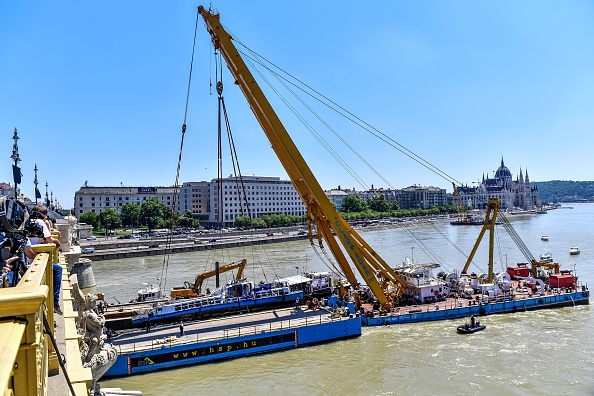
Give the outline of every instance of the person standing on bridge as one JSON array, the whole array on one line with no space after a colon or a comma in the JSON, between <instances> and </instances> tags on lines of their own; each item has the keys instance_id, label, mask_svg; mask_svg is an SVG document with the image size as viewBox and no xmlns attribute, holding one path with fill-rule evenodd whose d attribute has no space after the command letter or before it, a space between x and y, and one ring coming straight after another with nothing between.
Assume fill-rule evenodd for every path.
<instances>
[{"instance_id":1,"label":"person standing on bridge","mask_svg":"<svg viewBox=\"0 0 594 396\"><path fill-rule=\"evenodd\" d=\"M183 322L180 322L179 328L180 332L180 337L183 337L184 333L184 327Z\"/></svg>"}]
</instances>

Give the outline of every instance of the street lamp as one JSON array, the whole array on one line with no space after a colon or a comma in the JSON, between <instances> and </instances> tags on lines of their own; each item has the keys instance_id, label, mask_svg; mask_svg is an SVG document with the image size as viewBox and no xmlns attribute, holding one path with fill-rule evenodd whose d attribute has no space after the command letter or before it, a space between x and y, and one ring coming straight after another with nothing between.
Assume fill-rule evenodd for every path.
<instances>
[{"instance_id":1,"label":"street lamp","mask_svg":"<svg viewBox=\"0 0 594 396\"><path fill-rule=\"evenodd\" d=\"M295 267L297 271L297 275L299 275L299 267L297 266Z\"/></svg>"}]
</instances>

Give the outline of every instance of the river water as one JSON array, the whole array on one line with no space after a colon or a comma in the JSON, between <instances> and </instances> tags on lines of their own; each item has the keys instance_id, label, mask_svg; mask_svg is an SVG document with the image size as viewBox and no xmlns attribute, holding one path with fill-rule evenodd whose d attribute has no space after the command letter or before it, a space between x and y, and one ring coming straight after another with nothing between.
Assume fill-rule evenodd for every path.
<instances>
[{"instance_id":1,"label":"river water","mask_svg":"<svg viewBox=\"0 0 594 396\"><path fill-rule=\"evenodd\" d=\"M161 395L227 394L232 395L478 395L594 395L594 322L590 306L557 309L489 316L480 321L488 326L485 331L470 335L458 335L455 330L460 321L443 321L363 329L362 337L322 345L137 376L101 381L101 386L143 391L144 396ZM291 275L305 271L324 271L328 269L306 240L271 245L171 255L166 263L162 256L95 262L93 266L98 291L123 302L132 298L142 282L156 283L167 267L166 288L193 280L195 275L211 267L213 261L227 262L247 258L246 275L258 281ZM594 228L590 222L594 219L594 204L566 204L571 207L549 211L546 215L507 216L535 258L549 251L564 269L574 269L582 281L594 285ZM405 227L382 229L367 228L360 234L388 262L396 266L407 257L419 262L438 261L447 270L462 268L480 230L478 226L450 226L447 220L417 222ZM501 271L504 266L526 261L502 227L496 227L495 271ZM469 269L477 273L486 272L487 252L485 238ZM581 255L569 256L570 246L579 246ZM549 242L541 241L542 233L549 236Z\"/></svg>"}]
</instances>

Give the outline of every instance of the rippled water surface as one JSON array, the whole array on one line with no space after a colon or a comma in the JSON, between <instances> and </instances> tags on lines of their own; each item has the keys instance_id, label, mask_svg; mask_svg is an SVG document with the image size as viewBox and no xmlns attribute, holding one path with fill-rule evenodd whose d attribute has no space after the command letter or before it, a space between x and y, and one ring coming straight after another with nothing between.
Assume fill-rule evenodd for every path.
<instances>
[{"instance_id":1,"label":"rippled water surface","mask_svg":"<svg viewBox=\"0 0 594 396\"><path fill-rule=\"evenodd\" d=\"M488 327L485 331L470 335L458 335L455 330L460 321L445 321L363 329L363 335L358 338L305 348L101 382L101 386L143 391L143 395L244 394L301 395L594 395L594 325L590 305L541 311L490 316L480 319ZM167 288L191 280L215 261L227 262L245 257L248 261L247 276L259 280L290 275L303 271L328 270L307 240L260 247L171 255L167 264L162 256L97 262L92 264L99 291L124 302L132 298L142 282L154 282L166 272ZM580 279L592 284L594 277L594 204L570 204L574 209L556 209L545 215L508 217L534 256L550 252L563 269L575 269ZM411 255L418 262L438 261L448 270L462 268L467 259L460 251L469 254L481 227L453 227L444 220L401 228L366 230L361 235L388 262L395 266ZM495 252L495 271L501 271L506 265L526 261L502 228L498 227ZM471 271L486 272L486 239L478 250ZM569 256L569 246L578 246L582 253L577 256ZM551 239L546 242L540 240L543 233Z\"/></svg>"}]
</instances>

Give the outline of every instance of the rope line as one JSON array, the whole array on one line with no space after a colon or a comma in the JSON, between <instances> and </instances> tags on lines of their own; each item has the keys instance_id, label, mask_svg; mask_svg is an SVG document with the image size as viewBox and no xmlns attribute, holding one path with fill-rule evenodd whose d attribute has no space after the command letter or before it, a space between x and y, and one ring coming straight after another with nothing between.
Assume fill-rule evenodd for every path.
<instances>
[{"instance_id":1,"label":"rope line","mask_svg":"<svg viewBox=\"0 0 594 396\"><path fill-rule=\"evenodd\" d=\"M186 97L183 121L181 133L181 137L179 153L174 186L172 208L168 222L168 228L169 230L166 241L166 253L164 256L159 286L163 290L166 286L169 262L170 256L169 252L171 247L172 237L173 233L172 232L176 208L179 202L179 177L181 166L184 141L186 129L186 125L191 87L192 74L193 68L198 22L201 14L197 11L195 26L191 57L190 67L187 86Z\"/></svg>"}]
</instances>

